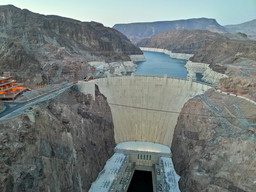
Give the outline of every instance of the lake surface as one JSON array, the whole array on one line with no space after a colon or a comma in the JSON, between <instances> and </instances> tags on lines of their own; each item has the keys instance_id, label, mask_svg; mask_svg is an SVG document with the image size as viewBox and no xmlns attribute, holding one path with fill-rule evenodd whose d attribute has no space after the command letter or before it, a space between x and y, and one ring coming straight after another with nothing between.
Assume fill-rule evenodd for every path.
<instances>
[{"instance_id":1,"label":"lake surface","mask_svg":"<svg viewBox=\"0 0 256 192\"><path fill-rule=\"evenodd\" d=\"M187 77L187 71L185 67L187 60L171 58L171 57L163 53L154 52L148 51L143 51L146 61L142 62L138 62L137 71L136 69L135 75L141 75L158 76L162 76L167 73L168 77L181 78L186 79ZM197 73L196 76L196 81L203 82L202 78L202 74Z\"/></svg>"},{"instance_id":2,"label":"lake surface","mask_svg":"<svg viewBox=\"0 0 256 192\"><path fill-rule=\"evenodd\" d=\"M187 71L185 67L186 61L186 60L172 58L169 56L163 53L153 52L147 51L143 51L146 61L138 63L137 69L135 73L135 75L145 75L158 76L162 76L167 73L168 77L182 78L187 78Z\"/></svg>"}]
</instances>

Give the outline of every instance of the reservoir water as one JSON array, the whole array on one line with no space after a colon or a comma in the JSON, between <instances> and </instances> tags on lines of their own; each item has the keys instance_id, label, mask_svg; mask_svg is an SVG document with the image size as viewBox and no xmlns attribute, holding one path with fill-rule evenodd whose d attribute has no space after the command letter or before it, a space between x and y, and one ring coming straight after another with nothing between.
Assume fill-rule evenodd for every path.
<instances>
[{"instance_id":1,"label":"reservoir water","mask_svg":"<svg viewBox=\"0 0 256 192\"><path fill-rule=\"evenodd\" d=\"M162 76L167 73L168 77L182 78L187 78L187 71L185 67L186 61L186 60L172 58L169 56L163 53L153 52L147 51L143 51L146 61L138 63L137 69L135 73L135 75L145 75L158 76Z\"/></svg>"}]
</instances>

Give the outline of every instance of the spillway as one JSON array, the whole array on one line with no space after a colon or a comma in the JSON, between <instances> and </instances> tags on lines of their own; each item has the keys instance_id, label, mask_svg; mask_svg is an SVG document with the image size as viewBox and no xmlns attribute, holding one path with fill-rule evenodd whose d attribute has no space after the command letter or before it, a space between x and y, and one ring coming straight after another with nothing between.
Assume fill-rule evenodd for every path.
<instances>
[{"instance_id":1,"label":"spillway","mask_svg":"<svg viewBox=\"0 0 256 192\"><path fill-rule=\"evenodd\" d=\"M163 77L141 76L124 76L120 77L111 77L93 80L88 82L80 81L78 83L79 90L86 94L92 94L94 97L95 85L97 85L101 93L106 96L111 109L114 126L115 140L117 144L128 141L141 141L157 143L171 147L172 138L179 114L184 104L191 98L202 93L211 88L210 86L200 83L186 80Z\"/></svg>"}]
</instances>

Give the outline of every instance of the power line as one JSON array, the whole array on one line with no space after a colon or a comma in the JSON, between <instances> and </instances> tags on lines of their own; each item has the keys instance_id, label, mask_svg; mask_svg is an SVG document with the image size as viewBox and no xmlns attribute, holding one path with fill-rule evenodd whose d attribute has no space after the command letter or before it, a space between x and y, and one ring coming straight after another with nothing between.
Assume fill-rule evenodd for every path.
<instances>
[{"instance_id":1,"label":"power line","mask_svg":"<svg viewBox=\"0 0 256 192\"><path fill-rule=\"evenodd\" d=\"M150 111L160 112L176 114L183 115L187 115L198 116L210 118L218 118L235 119L240 119L238 120L248 119L255 120L256 118L252 118L238 117L223 116L211 115L197 114L195 113L181 112L176 111L168 110L152 109L148 108L133 106L126 105L113 103L109 103L110 105L123 107L130 108L145 110Z\"/></svg>"}]
</instances>

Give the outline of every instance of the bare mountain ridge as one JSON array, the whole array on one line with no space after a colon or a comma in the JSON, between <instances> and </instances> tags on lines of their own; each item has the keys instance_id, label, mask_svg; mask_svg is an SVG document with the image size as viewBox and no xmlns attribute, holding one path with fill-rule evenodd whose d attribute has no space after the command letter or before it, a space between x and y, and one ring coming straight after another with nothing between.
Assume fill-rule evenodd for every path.
<instances>
[{"instance_id":1,"label":"bare mountain ridge","mask_svg":"<svg viewBox=\"0 0 256 192\"><path fill-rule=\"evenodd\" d=\"M203 18L196 18L192 19L183 20L167 21L161 21L155 22L141 23L119 24L114 25L113 28L116 29L124 34L130 39L134 42L138 42L138 41L152 36L156 34L171 30L178 30L183 29L190 30L194 30L198 29L203 30L207 30L215 32L226 32L225 28L219 24L217 22L215 19Z\"/></svg>"},{"instance_id":2,"label":"bare mountain ridge","mask_svg":"<svg viewBox=\"0 0 256 192\"><path fill-rule=\"evenodd\" d=\"M237 32L241 32L247 34L248 37L252 39L256 40L256 19L243 23L235 25L226 25L225 27L228 32L236 33Z\"/></svg>"},{"instance_id":3,"label":"bare mountain ridge","mask_svg":"<svg viewBox=\"0 0 256 192\"><path fill-rule=\"evenodd\" d=\"M31 12L27 10L22 10L11 5L0 6L0 64L1 72L6 70L11 72L18 80L22 81L31 86L44 82L59 82L63 80L75 80L82 77L89 70L88 61L103 60L108 62L130 60L129 55L134 54L142 54L142 52L136 47L121 33L113 29L105 27L102 24L94 22L83 22L67 18L56 16L46 16Z\"/></svg>"},{"instance_id":4,"label":"bare mountain ridge","mask_svg":"<svg viewBox=\"0 0 256 192\"><path fill-rule=\"evenodd\" d=\"M166 49L176 53L180 53L193 54L199 49L204 46L208 42L218 39L222 39L223 40L228 39L228 37L220 35L220 34L204 30L170 30L172 31L168 31L158 34L157 34L149 38L144 39L137 43L138 46L143 47L148 47Z\"/></svg>"}]
</instances>

